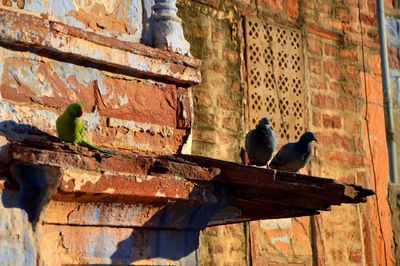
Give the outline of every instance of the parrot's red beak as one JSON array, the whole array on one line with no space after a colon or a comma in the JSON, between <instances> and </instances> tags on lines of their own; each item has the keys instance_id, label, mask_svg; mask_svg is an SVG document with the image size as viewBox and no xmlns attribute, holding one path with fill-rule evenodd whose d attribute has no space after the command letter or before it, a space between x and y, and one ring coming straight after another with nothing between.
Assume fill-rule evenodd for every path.
<instances>
[{"instance_id":1,"label":"parrot's red beak","mask_svg":"<svg viewBox=\"0 0 400 266\"><path fill-rule=\"evenodd\" d=\"M78 112L79 117L83 115L83 110L81 108Z\"/></svg>"}]
</instances>

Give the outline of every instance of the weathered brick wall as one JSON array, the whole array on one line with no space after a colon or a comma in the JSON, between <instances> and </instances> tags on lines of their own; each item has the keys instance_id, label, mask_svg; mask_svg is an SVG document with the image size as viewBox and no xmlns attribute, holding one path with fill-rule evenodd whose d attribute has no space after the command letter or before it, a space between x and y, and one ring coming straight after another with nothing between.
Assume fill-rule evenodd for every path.
<instances>
[{"instance_id":1,"label":"weathered brick wall","mask_svg":"<svg viewBox=\"0 0 400 266\"><path fill-rule=\"evenodd\" d=\"M400 155L400 149L399 147L400 139L400 65L399 49L400 47L399 38L400 32L399 25L400 19L398 15L399 7L398 5L392 9L385 10L386 18L385 16L386 23L387 45L389 61L389 72L390 78L389 89L392 99L392 108L395 135L394 136L397 147L397 169L398 177L400 174L400 165L399 161ZM393 229L395 241L395 248L396 260L400 262L400 226L399 224L400 220L399 216L400 206L397 199L399 192L398 185L393 184L389 187L390 197L390 202L392 213Z\"/></svg>"},{"instance_id":2,"label":"weathered brick wall","mask_svg":"<svg viewBox=\"0 0 400 266\"><path fill-rule=\"evenodd\" d=\"M201 63L193 59L135 44L127 41L139 41L141 33L142 20L130 21L139 18L134 12L141 12L141 1L102 1L86 2L79 5L74 1L4 1L0 5L0 163L0 232L0 265L39 265L111 263L118 264L128 264L132 261L146 260L144 264L154 263L163 264L171 262L169 257L152 259L146 252L154 250L151 243L134 248L135 233L140 241L162 244L160 238L170 240L181 234L166 230L133 231L134 226L110 226L106 223L113 217L114 204L133 212L141 213L142 205L126 205L115 202L109 204L107 213L98 204L88 205L76 202L66 203L64 199L54 202L46 207L50 217L55 220L49 223L40 221L34 230L21 191L4 188L5 180L10 177L8 148L10 140L20 140L24 137L45 134L56 135L55 124L57 118L71 102L78 101L85 105L83 119L86 126L86 136L89 141L101 147L145 154L172 154L180 152L190 132L192 111L190 83L198 83L199 75L189 62ZM100 226L88 226L81 220L79 226L70 226L70 213L82 207L90 212L80 218L94 217ZM72 169L72 185L78 187L99 181L77 169ZM195 247L198 236L189 232L192 247L184 256L196 251ZM183 259L184 264L185 257L177 255L173 260ZM69 213L64 213L68 206L73 206ZM177 196L177 187L171 186ZM166 195L161 192L157 192L161 198ZM149 220L152 213L146 210Z\"/></svg>"},{"instance_id":3,"label":"weathered brick wall","mask_svg":"<svg viewBox=\"0 0 400 266\"><path fill-rule=\"evenodd\" d=\"M202 58L202 83L196 87L193 93L196 116L194 127L198 130L193 131L193 148L200 154L232 161L237 161L239 157L237 148L240 144L244 133L243 128L243 86L241 77L242 57L240 53L241 40L237 32L241 28L239 15L232 10L228 11L216 9L211 6L189 1L178 1L179 14L183 19L183 26L185 30L185 36L191 44L191 52L195 58Z\"/></svg>"},{"instance_id":4,"label":"weathered brick wall","mask_svg":"<svg viewBox=\"0 0 400 266\"><path fill-rule=\"evenodd\" d=\"M400 236L399 238L400 232L400 185L398 184L393 184L393 183L389 185L389 202L392 214L392 223L394 235L395 249L394 248L396 262L400 261Z\"/></svg>"},{"instance_id":5,"label":"weathered brick wall","mask_svg":"<svg viewBox=\"0 0 400 266\"><path fill-rule=\"evenodd\" d=\"M203 83L193 88L195 108L195 122L193 130L193 153L229 160L239 161L238 156L245 132L246 88L246 65L244 61L243 16L256 16L271 22L302 29L303 34L307 104L307 129L314 131L319 141L314 150L314 157L308 169L309 173L364 185L377 191L377 195L365 204L340 206L313 218L300 218L283 221L267 221L251 222L250 237L246 241L244 227L237 225L226 228L209 228L202 235L202 260L208 264L226 265L246 264L246 256L255 265L311 264L314 259L322 265L352 265L367 264L394 265L390 213L387 200L388 162L385 137L378 37L375 2L361 1L328 2L322 1L178 1L186 36L193 45L191 53L202 60ZM228 113L237 123L229 132L225 130L224 118ZM248 240L251 247L251 255L246 254ZM223 242L228 245L217 245L216 240ZM221 98L230 104L222 104ZM238 60L231 66L232 59Z\"/></svg>"},{"instance_id":6,"label":"weathered brick wall","mask_svg":"<svg viewBox=\"0 0 400 266\"><path fill-rule=\"evenodd\" d=\"M260 221L207 229L201 236L201 262L210 265L242 265L249 261L256 265L312 264L313 259L327 265L375 264L382 265L393 265L392 240L387 195L388 173L383 114L375 6L374 2L350 1L343 3L320 1L200 1L180 0L179 6L186 36L192 45L192 55L203 60L203 83L194 88L195 120L193 135L193 153L239 162L239 153L246 129L246 65L244 59L243 16L255 16L280 24L301 29L303 33L306 89L308 102L308 129L316 132L321 143L315 147L315 157L307 171L313 174L357 183L374 189L379 193L366 204L357 206L341 206L314 218L300 218L275 221ZM106 67L75 59L71 61L24 49L2 45L0 49L1 96L0 107L1 122L12 119L18 123L31 124L46 132L54 134L54 121L70 101L81 100L86 103L85 121L88 125L88 138L102 146L150 153L167 154L179 151L188 132L179 126L179 104L176 100L185 90L162 79L151 81L138 75L128 75L126 66L118 74ZM88 7L75 6L58 10L54 0L39 5L29 1L2 1L21 13L38 14L87 30L93 30L104 35L135 41L139 38L129 19L135 17L128 12L117 16L112 15L116 9L125 12L128 1L105 2L97 1ZM63 226L47 233L50 239L59 241L54 250L59 248L66 253L65 262L109 263L110 246L100 246L96 251L88 247L112 235L115 243L130 236L129 229L120 234L109 228L82 230ZM35 241L25 212L18 208L20 203L13 193L6 194L2 189L3 206L0 211L5 218L0 225L12 241L0 241L1 253L12 261L17 259L24 265L37 260ZM93 55L101 57L101 52L84 41L76 46L86 48L80 52L93 51ZM111 65L130 57L126 54L114 59L114 53L107 50ZM92 237L86 242L76 242L83 232ZM2 33L27 39L25 34L13 34L12 28ZM83 254L97 256L94 260L77 260ZM164 71L166 66L154 65L157 70ZM72 248L75 258L68 255L68 248ZM52 259L57 252L41 257ZM35 35L33 43L42 41ZM57 14L67 10L69 14ZM69 232L64 240L63 232ZM40 29L41 25L31 24Z\"/></svg>"},{"instance_id":7,"label":"weathered brick wall","mask_svg":"<svg viewBox=\"0 0 400 266\"><path fill-rule=\"evenodd\" d=\"M68 24L86 30L94 31L97 33L118 38L123 40L139 42L143 33L143 21L147 15L142 13L142 1L125 0L109 1L104 0L86 1L74 1L70 0L60 1L55 0L33 1L20 0L16 1L12 0L4 0L2 6L9 7L15 10L19 10L33 14L45 16L53 20ZM148 1L149 3L155 1Z\"/></svg>"}]
</instances>

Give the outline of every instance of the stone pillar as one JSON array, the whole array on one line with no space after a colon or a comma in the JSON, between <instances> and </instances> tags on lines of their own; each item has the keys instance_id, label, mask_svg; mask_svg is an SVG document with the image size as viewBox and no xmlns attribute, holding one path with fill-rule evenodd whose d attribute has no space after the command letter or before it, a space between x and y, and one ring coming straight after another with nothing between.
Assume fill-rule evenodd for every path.
<instances>
[{"instance_id":1,"label":"stone pillar","mask_svg":"<svg viewBox=\"0 0 400 266\"><path fill-rule=\"evenodd\" d=\"M152 21L153 25L152 32L152 45L155 47L165 49L171 51L176 52L182 55L190 55L190 44L185 40L181 23L181 19L177 15L176 0L155 0L155 4L152 8L153 10Z\"/></svg>"}]
</instances>

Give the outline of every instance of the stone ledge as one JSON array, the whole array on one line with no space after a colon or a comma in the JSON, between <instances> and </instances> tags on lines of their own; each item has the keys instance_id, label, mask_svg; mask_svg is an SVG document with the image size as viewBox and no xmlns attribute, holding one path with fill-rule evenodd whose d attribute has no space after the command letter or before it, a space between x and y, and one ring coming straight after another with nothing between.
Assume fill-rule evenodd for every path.
<instances>
[{"instance_id":1,"label":"stone ledge","mask_svg":"<svg viewBox=\"0 0 400 266\"><path fill-rule=\"evenodd\" d=\"M191 85L200 83L201 79L200 66L202 65L200 60L155 48L150 47L139 43L132 43L101 35L39 17L13 11L8 9L0 8L0 43L24 48L31 51L33 50L50 55L54 54L58 57L90 62L90 63L114 68L118 70L138 75L165 79L183 85Z\"/></svg>"},{"instance_id":2,"label":"stone ledge","mask_svg":"<svg viewBox=\"0 0 400 266\"><path fill-rule=\"evenodd\" d=\"M208 226L263 219L284 218L318 214L321 211L329 211L331 206L346 203L358 203L366 201L367 196L374 195L373 191L354 184L345 184L329 179L258 168L193 155L161 156L155 157L121 152L113 156L105 155L82 148L60 143L34 140L28 140L20 142L11 142L12 167L14 175L21 185L24 192L24 186L41 188L43 196L38 202L53 202L50 206L60 207L54 202L70 202L76 204L99 204L112 213L112 204L140 206L140 209L152 207L155 213L162 213L162 218L147 217L153 221L145 224L150 227L159 224L159 219L163 219L163 226L169 228L201 229ZM69 213L60 218L60 224L69 222L81 225L85 224L111 226L108 222L121 226L123 221L95 221L89 218L70 221ZM141 226L137 219L144 219L140 213L131 215L133 221L126 221L124 226ZM82 207L86 217L93 217L96 208ZM200 223L193 224L193 217L202 217ZM46 220L50 223L58 224L53 217ZM32 185L32 176L35 180L45 180ZM43 183L50 188L45 190Z\"/></svg>"}]
</instances>

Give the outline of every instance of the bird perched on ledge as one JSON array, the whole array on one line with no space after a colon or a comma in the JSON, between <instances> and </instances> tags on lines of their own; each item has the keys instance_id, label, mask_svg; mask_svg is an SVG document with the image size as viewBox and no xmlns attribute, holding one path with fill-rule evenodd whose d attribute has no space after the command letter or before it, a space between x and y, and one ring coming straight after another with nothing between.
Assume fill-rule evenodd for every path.
<instances>
[{"instance_id":1,"label":"bird perched on ledge","mask_svg":"<svg viewBox=\"0 0 400 266\"><path fill-rule=\"evenodd\" d=\"M62 141L74 144L75 145L79 145L83 146L108 154L115 154L115 152L102 149L94 145L89 143L84 137L84 133L85 129L83 121L81 117L83 113L83 104L77 102L69 105L62 115L60 115L56 121L56 127L58 134L58 138Z\"/></svg>"},{"instance_id":2,"label":"bird perched on ledge","mask_svg":"<svg viewBox=\"0 0 400 266\"><path fill-rule=\"evenodd\" d=\"M264 117L265 118L260 119L258 124L255 129L252 130L247 133L245 141L245 148L249 162L249 164L253 165L262 166L266 166L278 144L278 142L275 134L271 128L268 118Z\"/></svg>"},{"instance_id":3,"label":"bird perched on ledge","mask_svg":"<svg viewBox=\"0 0 400 266\"><path fill-rule=\"evenodd\" d=\"M297 172L307 164L311 158L312 148L312 141L317 141L317 140L312 132L304 132L298 141L285 144L278 152L272 160L269 166L274 169L282 171L293 172Z\"/></svg>"}]
</instances>

